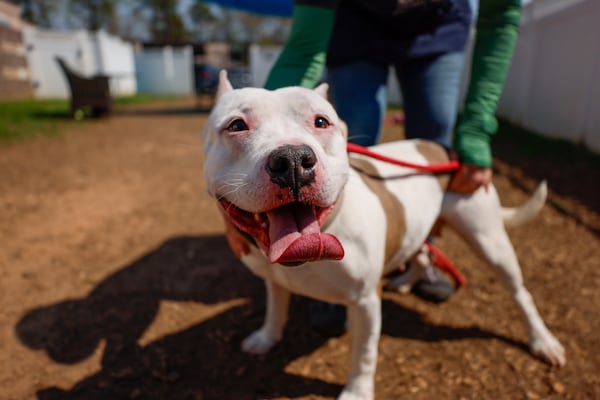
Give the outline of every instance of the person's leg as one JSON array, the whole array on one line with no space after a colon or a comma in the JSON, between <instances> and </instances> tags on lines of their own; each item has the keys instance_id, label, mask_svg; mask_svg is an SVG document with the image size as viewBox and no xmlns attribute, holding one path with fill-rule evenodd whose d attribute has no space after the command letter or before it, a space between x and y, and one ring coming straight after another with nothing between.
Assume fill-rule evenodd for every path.
<instances>
[{"instance_id":1,"label":"person's leg","mask_svg":"<svg viewBox=\"0 0 600 400\"><path fill-rule=\"evenodd\" d=\"M461 87L461 80L465 56L464 52L454 52L441 55L410 60L396 66L396 72L401 86L405 116L405 133L407 138L421 138L435 141L449 149L452 143L452 133L456 120Z\"/></svg>"},{"instance_id":2,"label":"person's leg","mask_svg":"<svg viewBox=\"0 0 600 400\"><path fill-rule=\"evenodd\" d=\"M396 73L401 86L405 116L405 136L410 139L417 138L432 140L450 150L452 143L452 134L456 120L460 95L462 75L465 55L460 51L437 56L410 60L396 67ZM430 261L418 263L414 261L406 265L410 273L405 273L390 282L391 286L401 287L406 285L410 277L418 277L416 283L410 283L413 293L426 300L434 302L442 302L449 298L454 292L454 288L433 265L428 255L424 254L422 258Z\"/></svg>"},{"instance_id":3,"label":"person's leg","mask_svg":"<svg viewBox=\"0 0 600 400\"><path fill-rule=\"evenodd\" d=\"M341 119L347 124L350 142L365 146L373 145L378 142L387 104L387 94L386 87L388 68L366 63L352 63L339 67L327 69L327 81L330 85L330 93L337 112ZM346 326L346 308L341 305L327 303L310 299L307 301L309 322L314 329L327 336L337 336L345 332Z\"/></svg>"},{"instance_id":4,"label":"person's leg","mask_svg":"<svg viewBox=\"0 0 600 400\"><path fill-rule=\"evenodd\" d=\"M327 69L327 79L331 87L332 98L339 116L345 121L348 126L350 142L365 146L375 145L379 139L387 105L387 93L386 86L388 74L388 67L362 62Z\"/></svg>"},{"instance_id":5,"label":"person's leg","mask_svg":"<svg viewBox=\"0 0 600 400\"><path fill-rule=\"evenodd\" d=\"M472 21L474 24L476 21L478 16L479 6L479 0L469 0L469 4L471 9Z\"/></svg>"}]
</instances>

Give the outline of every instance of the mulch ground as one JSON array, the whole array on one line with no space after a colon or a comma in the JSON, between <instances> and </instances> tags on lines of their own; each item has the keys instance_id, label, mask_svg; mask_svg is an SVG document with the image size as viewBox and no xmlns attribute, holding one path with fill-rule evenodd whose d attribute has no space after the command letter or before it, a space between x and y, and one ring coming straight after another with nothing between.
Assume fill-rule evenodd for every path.
<instances>
[{"instance_id":1,"label":"mulch ground","mask_svg":"<svg viewBox=\"0 0 600 400\"><path fill-rule=\"evenodd\" d=\"M223 226L215 205L203 188L200 134L207 115L195 111L191 101L126 108L104 120L75 123L57 137L40 137L0 145L0 399L29 399L332 399L338 394L344 382L349 358L350 336L324 337L307 327L305 304L294 297L284 340L268 356L256 357L239 352L240 341L261 324L264 307L263 286L231 254L222 235ZM519 157L519 141L503 142L499 134L494 182L505 205L520 204L540 179L547 178L551 192L548 204L534 221L509 231L522 265L525 281L548 325L567 349L567 366L558 370L547 365L528 354L526 333L515 306L492 271L480 262L455 235L447 231L438 243L470 281L447 302L435 306L412 295L384 293L383 324L376 384L377 399L600 399L600 240L599 167L584 156L562 167L543 158ZM400 135L400 127L389 126L386 138Z\"/></svg>"}]
</instances>

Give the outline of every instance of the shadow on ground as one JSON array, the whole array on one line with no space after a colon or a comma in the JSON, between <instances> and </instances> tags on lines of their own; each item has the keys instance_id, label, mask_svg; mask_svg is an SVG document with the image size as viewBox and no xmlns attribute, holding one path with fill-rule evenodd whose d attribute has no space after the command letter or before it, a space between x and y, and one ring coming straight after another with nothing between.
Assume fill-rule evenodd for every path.
<instances>
[{"instance_id":1,"label":"shadow on ground","mask_svg":"<svg viewBox=\"0 0 600 400\"><path fill-rule=\"evenodd\" d=\"M31 349L44 350L55 362L67 364L76 363L90 356L103 340L105 344L101 371L81 381L69 392L51 386L36 393L39 399L108 399L114 398L175 399L241 399L270 398L284 394L292 398L313 394L332 397L339 393L341 386L318 379L305 378L285 372L286 365L322 346L327 339L306 326L305 302L294 297L291 307L291 318L283 341L267 356L250 356L239 351L240 340L261 325L264 309L263 283L255 277L232 256L222 235L199 237L180 237L170 240L107 278L84 298L66 301L31 310L17 324L16 331L21 341ZM234 307L190 328L161 338L141 348L137 341L154 320L162 300L191 301L208 304L214 304L238 298L249 298L249 303ZM477 328L456 328L427 324L417 312L407 309L387 300L383 307L384 319L383 334L429 341L481 338L499 339L527 351L525 345Z\"/></svg>"},{"instance_id":2,"label":"shadow on ground","mask_svg":"<svg viewBox=\"0 0 600 400\"><path fill-rule=\"evenodd\" d=\"M591 152L582 146L562 140L555 140L533 134L516 126L504 121L500 121L500 129L493 142L496 172L506 174L513 183L528 191L533 188L523 183L527 178L536 182L547 180L551 193L549 204L567 216L573 218L596 235L600 235L600 191L596 189L600 178L600 155ZM574 207L565 203L573 203L572 199L576 199L578 204ZM552 193L559 196L553 198Z\"/></svg>"}]
</instances>

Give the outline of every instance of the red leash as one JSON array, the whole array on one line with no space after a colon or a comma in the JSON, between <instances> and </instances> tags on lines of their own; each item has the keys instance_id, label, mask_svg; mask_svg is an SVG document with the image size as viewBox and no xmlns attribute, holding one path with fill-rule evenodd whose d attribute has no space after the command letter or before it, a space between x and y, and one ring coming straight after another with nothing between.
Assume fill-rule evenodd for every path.
<instances>
[{"instance_id":1,"label":"red leash","mask_svg":"<svg viewBox=\"0 0 600 400\"><path fill-rule=\"evenodd\" d=\"M432 263L437 267L445 271L452 276L458 286L464 286L467 282L466 278L464 277L448 257L438 248L429 242L425 243L430 253Z\"/></svg>"},{"instance_id":2,"label":"red leash","mask_svg":"<svg viewBox=\"0 0 600 400\"><path fill-rule=\"evenodd\" d=\"M453 172L460 168L460 163L456 160L451 160L447 162L427 165L416 164L392 158L372 151L365 147L351 143L347 143L347 151L350 153L355 153L364 155L385 162L422 171L433 173ZM439 249L427 241L426 245L431 255L431 258L434 265L450 274L459 287L466 284L466 279L446 255Z\"/></svg>"},{"instance_id":3,"label":"red leash","mask_svg":"<svg viewBox=\"0 0 600 400\"><path fill-rule=\"evenodd\" d=\"M453 172L460 168L460 163L456 160L434 164L426 165L411 163L386 156L372 151L365 147L351 143L347 143L347 152L361 154L375 159L389 163L422 171L433 173Z\"/></svg>"}]
</instances>

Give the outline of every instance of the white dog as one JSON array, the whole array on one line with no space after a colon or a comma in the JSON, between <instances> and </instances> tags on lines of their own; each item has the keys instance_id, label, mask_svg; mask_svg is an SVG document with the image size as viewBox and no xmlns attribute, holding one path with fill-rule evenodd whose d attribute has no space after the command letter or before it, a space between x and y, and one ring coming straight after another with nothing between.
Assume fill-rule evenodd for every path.
<instances>
[{"instance_id":1,"label":"white dog","mask_svg":"<svg viewBox=\"0 0 600 400\"><path fill-rule=\"evenodd\" d=\"M527 324L532 352L553 365L565 364L564 349L544 324L523 281L518 261L505 229L503 219L518 222L531 218L544 204L546 193L543 184L529 201L517 209L507 210L501 208L495 188L481 189L470 195L461 195L445 191L449 176L424 173L359 156L348 158L344 125L326 98L326 84L312 90L292 86L273 91L256 88L234 90L222 71L215 106L210 115L203 134L204 154L204 173L209 193L221 204L225 217L254 244L241 259L254 273L264 279L267 291L267 307L264 325L243 341L242 350L257 354L267 352L282 338L291 292L328 302L342 304L348 308L348 328L352 336L351 366L347 383L339 399L372 399L374 395L374 380L381 323L381 300L377 289L381 276L415 256L438 219L455 229L482 258L495 268L512 294ZM433 143L417 140L395 142L375 146L371 150L415 163L427 164L447 160L445 151Z\"/></svg>"}]
</instances>

